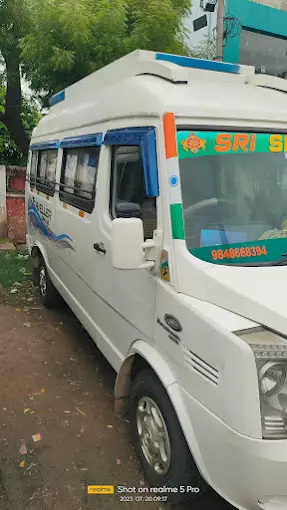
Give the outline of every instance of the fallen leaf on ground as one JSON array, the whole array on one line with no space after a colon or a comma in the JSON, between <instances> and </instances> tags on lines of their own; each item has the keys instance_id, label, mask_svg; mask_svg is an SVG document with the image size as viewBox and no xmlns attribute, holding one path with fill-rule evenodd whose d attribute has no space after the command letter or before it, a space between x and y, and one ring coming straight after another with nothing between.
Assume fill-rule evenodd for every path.
<instances>
[{"instance_id":1,"label":"fallen leaf on ground","mask_svg":"<svg viewBox=\"0 0 287 510\"><path fill-rule=\"evenodd\" d=\"M76 406L76 410L83 416L86 416L84 412L77 407Z\"/></svg>"},{"instance_id":2,"label":"fallen leaf on ground","mask_svg":"<svg viewBox=\"0 0 287 510\"><path fill-rule=\"evenodd\" d=\"M23 468L25 467L25 460L24 460L20 463L20 467Z\"/></svg>"},{"instance_id":3,"label":"fallen leaf on ground","mask_svg":"<svg viewBox=\"0 0 287 510\"><path fill-rule=\"evenodd\" d=\"M42 395L45 391L44 388L41 388L40 394L41 393Z\"/></svg>"},{"instance_id":4,"label":"fallen leaf on ground","mask_svg":"<svg viewBox=\"0 0 287 510\"><path fill-rule=\"evenodd\" d=\"M32 410L29 408L25 408L24 410L24 414L28 413L28 412Z\"/></svg>"}]
</instances>

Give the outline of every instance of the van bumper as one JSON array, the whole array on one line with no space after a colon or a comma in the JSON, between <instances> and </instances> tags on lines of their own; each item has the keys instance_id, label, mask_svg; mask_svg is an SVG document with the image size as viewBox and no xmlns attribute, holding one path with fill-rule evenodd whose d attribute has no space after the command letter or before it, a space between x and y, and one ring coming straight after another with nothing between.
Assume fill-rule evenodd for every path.
<instances>
[{"instance_id":1,"label":"van bumper","mask_svg":"<svg viewBox=\"0 0 287 510\"><path fill-rule=\"evenodd\" d=\"M255 439L242 435L230 428L222 421L195 400L182 388L175 384L167 388L170 395L174 392L181 397L186 413L182 421L179 413L179 418L191 451L199 469L206 481L227 501L240 510L287 510L287 440L269 440ZM186 423L187 418L190 422Z\"/></svg>"}]
</instances>

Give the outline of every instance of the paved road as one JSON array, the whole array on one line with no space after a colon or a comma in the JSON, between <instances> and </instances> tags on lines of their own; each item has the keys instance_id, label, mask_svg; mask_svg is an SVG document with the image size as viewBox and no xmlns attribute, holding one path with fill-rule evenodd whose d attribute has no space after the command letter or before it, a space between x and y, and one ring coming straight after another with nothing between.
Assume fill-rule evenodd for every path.
<instances>
[{"instance_id":1,"label":"paved road","mask_svg":"<svg viewBox=\"0 0 287 510\"><path fill-rule=\"evenodd\" d=\"M115 375L112 369L72 314L65 309L55 313L38 308L29 312L0 305L0 354L1 358L0 379L0 510L87 510L98 508L102 510L119 509L156 510L167 507L159 503L141 502L121 502L118 496L87 496L87 484L123 485L139 487L145 484L130 443L128 423L113 414L113 387ZM219 510L230 508L213 493L205 504L192 505L193 510L209 510L215 507ZM24 440L28 454L18 453ZM31 436L39 433L43 436L40 441L34 442Z\"/></svg>"}]
</instances>

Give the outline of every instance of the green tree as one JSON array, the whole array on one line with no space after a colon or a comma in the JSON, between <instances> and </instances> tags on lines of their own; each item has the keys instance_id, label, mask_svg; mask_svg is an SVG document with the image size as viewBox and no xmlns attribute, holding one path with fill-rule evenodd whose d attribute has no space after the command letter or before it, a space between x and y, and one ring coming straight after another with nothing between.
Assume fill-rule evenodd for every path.
<instances>
[{"instance_id":1,"label":"green tree","mask_svg":"<svg viewBox=\"0 0 287 510\"><path fill-rule=\"evenodd\" d=\"M29 12L26 6L25 0L0 0L0 63L4 66L5 72L5 79L7 84L5 98L5 106L2 105L0 116L0 122L5 125L16 145L23 154L27 154L29 145L29 139L22 120L21 66L21 57L20 40L27 34L27 30L29 26L28 19Z\"/></svg>"},{"instance_id":2,"label":"green tree","mask_svg":"<svg viewBox=\"0 0 287 510\"><path fill-rule=\"evenodd\" d=\"M22 39L21 46L24 65L23 69L33 88L44 98L70 85L83 77L135 49L141 49L188 54L188 48L185 42L186 32L184 28L184 19L191 7L191 0L26 0L30 22L29 31Z\"/></svg>"},{"instance_id":3,"label":"green tree","mask_svg":"<svg viewBox=\"0 0 287 510\"><path fill-rule=\"evenodd\" d=\"M0 123L0 164L25 166L27 161L26 154L23 154L12 138L5 124ZM39 121L41 117L38 107L34 101L22 97L21 108L21 120L27 137L30 138L33 129ZM6 88L3 84L0 88L0 114L5 113Z\"/></svg>"},{"instance_id":4,"label":"green tree","mask_svg":"<svg viewBox=\"0 0 287 510\"><path fill-rule=\"evenodd\" d=\"M0 112L0 123L2 133L7 131L21 153L27 155L29 144L29 136L23 120L23 104L21 86L21 77L25 76L37 96L46 104L47 97L59 90L68 86L92 72L133 50L138 48L187 54L188 49L185 43L185 33L183 21L191 6L191 0L0 0L0 63L4 68L6 88L5 100Z\"/></svg>"},{"instance_id":5,"label":"green tree","mask_svg":"<svg viewBox=\"0 0 287 510\"><path fill-rule=\"evenodd\" d=\"M195 58L199 58L203 59L214 60L216 56L216 40L214 39L206 39L198 43L198 45L192 48L191 53Z\"/></svg>"}]
</instances>

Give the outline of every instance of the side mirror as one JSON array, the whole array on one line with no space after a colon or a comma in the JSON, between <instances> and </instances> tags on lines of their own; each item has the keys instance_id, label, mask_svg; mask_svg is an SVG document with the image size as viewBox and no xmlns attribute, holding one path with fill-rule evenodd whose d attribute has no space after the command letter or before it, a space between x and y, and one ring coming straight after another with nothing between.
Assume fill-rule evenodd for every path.
<instances>
[{"instance_id":1,"label":"side mirror","mask_svg":"<svg viewBox=\"0 0 287 510\"><path fill-rule=\"evenodd\" d=\"M141 216L141 208L139 204L131 202L119 202L116 204L115 211L118 219L119 218L133 218L131 217L140 218Z\"/></svg>"},{"instance_id":2,"label":"side mirror","mask_svg":"<svg viewBox=\"0 0 287 510\"><path fill-rule=\"evenodd\" d=\"M146 261L144 251L144 247L151 247L150 243L146 246L144 240L143 224L141 219L137 218L118 218L113 220L112 225L112 264L115 269L128 270L132 270L149 268L153 268L156 264L152 261Z\"/></svg>"}]
</instances>

